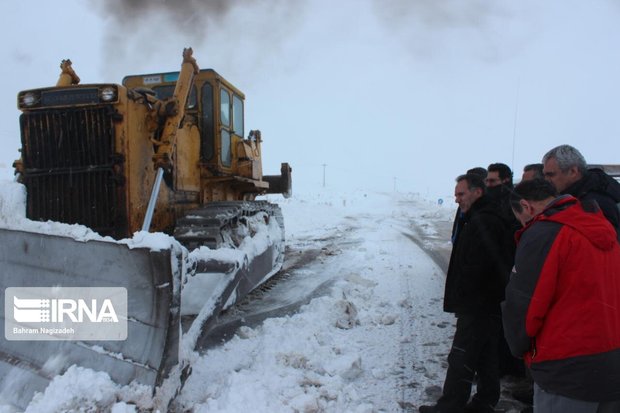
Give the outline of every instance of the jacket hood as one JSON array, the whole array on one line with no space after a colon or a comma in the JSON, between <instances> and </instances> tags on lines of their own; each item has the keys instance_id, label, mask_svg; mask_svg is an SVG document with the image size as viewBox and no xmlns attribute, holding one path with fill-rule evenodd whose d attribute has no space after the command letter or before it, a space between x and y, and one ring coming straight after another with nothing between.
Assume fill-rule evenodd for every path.
<instances>
[{"instance_id":1,"label":"jacket hood","mask_svg":"<svg viewBox=\"0 0 620 413\"><path fill-rule=\"evenodd\" d=\"M565 189L562 193L573 195L580 199L588 193L593 191L606 194L616 202L620 202L620 183L606 173L601 169L597 168L593 168L588 170L586 174L581 179Z\"/></svg>"},{"instance_id":2,"label":"jacket hood","mask_svg":"<svg viewBox=\"0 0 620 413\"><path fill-rule=\"evenodd\" d=\"M609 250L613 248L617 242L617 236L615 230L604 216L596 204L589 204L584 206L581 202L571 195L563 195L555 200L541 213L534 218L518 233L518 237L532 225L540 221L552 221L570 227L581 234L593 244L597 248L601 250Z\"/></svg>"}]
</instances>

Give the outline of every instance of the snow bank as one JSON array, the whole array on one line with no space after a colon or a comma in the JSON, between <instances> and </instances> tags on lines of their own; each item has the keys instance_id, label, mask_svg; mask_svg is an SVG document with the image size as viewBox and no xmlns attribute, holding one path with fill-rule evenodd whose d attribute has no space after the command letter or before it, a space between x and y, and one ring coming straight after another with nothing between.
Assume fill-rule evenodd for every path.
<instances>
[{"instance_id":1,"label":"snow bank","mask_svg":"<svg viewBox=\"0 0 620 413\"><path fill-rule=\"evenodd\" d=\"M24 413L42 413L76 411L109 411L117 413L130 413L137 412L137 404L149 409L150 389L146 386L134 384L122 388L113 382L106 373L98 372L72 365L62 376L57 376L46 389L44 393L37 393Z\"/></svg>"},{"instance_id":2,"label":"snow bank","mask_svg":"<svg viewBox=\"0 0 620 413\"><path fill-rule=\"evenodd\" d=\"M110 237L105 238L86 227L81 225L71 225L54 222L38 222L32 221L26 218L26 191L24 186L16 182L8 181L0 181L0 228L5 228L14 230L18 230L70 237L79 241L98 240L103 240L112 241Z\"/></svg>"}]
</instances>

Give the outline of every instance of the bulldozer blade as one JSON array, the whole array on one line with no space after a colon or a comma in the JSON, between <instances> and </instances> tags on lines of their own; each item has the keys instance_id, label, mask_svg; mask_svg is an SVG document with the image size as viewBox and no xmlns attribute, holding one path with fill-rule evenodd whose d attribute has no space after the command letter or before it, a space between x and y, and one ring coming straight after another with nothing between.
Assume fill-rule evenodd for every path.
<instances>
[{"instance_id":1,"label":"bulldozer blade","mask_svg":"<svg viewBox=\"0 0 620 413\"><path fill-rule=\"evenodd\" d=\"M193 351L202 351L214 343L210 337L211 333L217 326L221 313L228 308L241 300L275 274L282 268L284 241L280 240L267 247L265 251L238 265L231 262L214 259L198 260L194 269L183 287L184 291L199 291L202 298L199 306L184 309L181 313L182 317L183 335L180 353L184 356ZM164 385L157 389L157 393L154 399L155 406L165 412L173 398L180 392L192 371L186 357L181 357L177 366L173 369Z\"/></svg>"},{"instance_id":2,"label":"bulldozer blade","mask_svg":"<svg viewBox=\"0 0 620 413\"><path fill-rule=\"evenodd\" d=\"M19 231L0 229L0 285L3 291L10 287L124 287L127 291L127 339L115 341L16 341L8 340L5 332L0 342L0 399L23 409L27 406L35 393L43 391L56 374L61 374L73 365L105 372L116 382L123 385L134 381L156 387L178 360L178 348L181 329L179 312L181 253L171 250L153 251L148 248L133 248L113 242L93 241L80 242L71 238ZM6 294L0 294L0 326L4 332L7 319L5 307Z\"/></svg>"}]
</instances>

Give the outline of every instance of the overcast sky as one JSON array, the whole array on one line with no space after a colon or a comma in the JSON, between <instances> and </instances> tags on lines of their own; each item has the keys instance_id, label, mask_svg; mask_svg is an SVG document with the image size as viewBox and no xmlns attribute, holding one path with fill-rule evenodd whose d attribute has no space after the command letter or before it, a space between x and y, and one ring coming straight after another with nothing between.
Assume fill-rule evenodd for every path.
<instances>
[{"instance_id":1,"label":"overcast sky","mask_svg":"<svg viewBox=\"0 0 620 413\"><path fill-rule=\"evenodd\" d=\"M620 163L620 0L523 0L505 1L483 0L273 0L251 1L69 0L65 1L24 0L5 3L2 15L2 47L0 163L9 166L18 155L19 133L16 97L19 90L56 84L61 59L70 58L83 83L120 82L125 75L179 70L182 48L192 46L200 68L212 67L246 94L246 129L262 129L265 172L277 172L281 161L292 163L295 192L322 186L324 163L327 186L413 191L434 196L453 193L455 177L469 168L500 161L511 165L519 177L524 164L538 162L547 150L564 142L578 147L590 163Z\"/></svg>"}]
</instances>

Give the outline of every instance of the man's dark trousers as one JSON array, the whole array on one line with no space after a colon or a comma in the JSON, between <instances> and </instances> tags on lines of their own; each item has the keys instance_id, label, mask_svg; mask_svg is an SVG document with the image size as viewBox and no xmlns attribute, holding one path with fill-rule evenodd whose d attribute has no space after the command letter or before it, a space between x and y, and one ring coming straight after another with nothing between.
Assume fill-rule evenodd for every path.
<instances>
[{"instance_id":1,"label":"man's dark trousers","mask_svg":"<svg viewBox=\"0 0 620 413\"><path fill-rule=\"evenodd\" d=\"M436 404L441 413L462 413L463 409L467 403L470 395L475 373L477 374L477 391L472 400L473 404L480 407L495 406L499 399L500 387L498 348L499 336L501 328L501 319L499 315L483 315L457 314L457 325L452 347L448 359L449 364L443 389L443 394Z\"/></svg>"}]
</instances>

